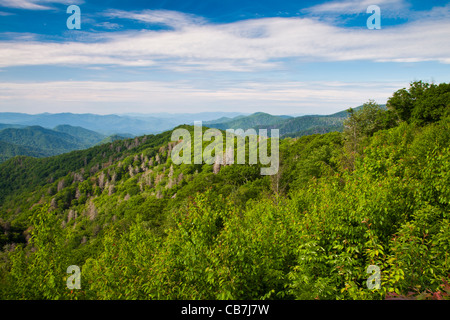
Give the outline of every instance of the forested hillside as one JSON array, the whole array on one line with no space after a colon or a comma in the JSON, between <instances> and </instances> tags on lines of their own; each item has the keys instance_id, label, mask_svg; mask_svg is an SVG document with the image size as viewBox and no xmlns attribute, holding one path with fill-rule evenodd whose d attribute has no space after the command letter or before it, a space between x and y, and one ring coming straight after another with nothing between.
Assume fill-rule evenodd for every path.
<instances>
[{"instance_id":1,"label":"forested hillside","mask_svg":"<svg viewBox=\"0 0 450 320\"><path fill-rule=\"evenodd\" d=\"M49 156L49 154L42 150L38 148L34 147L28 147L17 145L10 143L2 141L0 141L0 163L16 156L21 155L33 157L44 157Z\"/></svg>"},{"instance_id":2,"label":"forested hillside","mask_svg":"<svg viewBox=\"0 0 450 320\"><path fill-rule=\"evenodd\" d=\"M104 135L94 131L86 129L82 127L76 127L68 125L58 125L60 126L56 126L53 130L59 132L65 133L75 137L79 139L86 147L95 145L107 137Z\"/></svg>"},{"instance_id":3,"label":"forested hillside","mask_svg":"<svg viewBox=\"0 0 450 320\"><path fill-rule=\"evenodd\" d=\"M370 101L357 110L349 110L343 131L280 139L280 169L275 176L261 176L260 165L174 164L170 153L178 142L171 142L171 132L118 141L45 159L17 157L0 164L0 299L382 299L404 296L420 299L449 299L450 258L448 253L450 245L450 85L413 82L410 87L395 91L384 109ZM81 268L81 290L68 290L66 268L75 264ZM368 289L368 266L377 266L381 272L380 288ZM193 127L181 126L191 131Z\"/></svg>"},{"instance_id":4,"label":"forested hillside","mask_svg":"<svg viewBox=\"0 0 450 320\"><path fill-rule=\"evenodd\" d=\"M289 116L275 116L265 113L259 112L248 116L239 116L235 118L231 119L223 118L216 121L209 121L204 124L212 128L217 128L222 130L231 129L241 129L246 130L250 128L255 128L259 126L267 127L268 126L278 126L287 119L293 118Z\"/></svg>"},{"instance_id":5,"label":"forested hillside","mask_svg":"<svg viewBox=\"0 0 450 320\"><path fill-rule=\"evenodd\" d=\"M322 134L332 132L342 132L344 128L343 122L349 117L348 111L342 111L337 113L329 115L305 115L297 117L285 116L275 116L260 112L247 116L239 116L235 118L222 118L215 121L209 121L204 123L206 126L223 130L230 129L253 129L257 130L262 129L278 129L282 137L299 137L314 134ZM382 105L381 108L385 109L386 105ZM354 109L357 110L361 108L361 106Z\"/></svg>"},{"instance_id":6,"label":"forested hillside","mask_svg":"<svg viewBox=\"0 0 450 320\"><path fill-rule=\"evenodd\" d=\"M24 128L7 128L0 131L0 141L6 142L24 147L30 147L39 149L48 156L60 154L85 147L81 140L71 135L66 133L44 128L39 126L32 126Z\"/></svg>"},{"instance_id":7,"label":"forested hillside","mask_svg":"<svg viewBox=\"0 0 450 320\"><path fill-rule=\"evenodd\" d=\"M16 156L27 156L40 158L53 156L69 152L75 150L82 150L96 145L127 138L123 136L115 135L108 137L102 134L80 127L76 127L68 125L60 125L52 129L44 128L40 126L16 127L13 125L4 125L5 127L2 131L0 128L0 163Z\"/></svg>"}]
</instances>

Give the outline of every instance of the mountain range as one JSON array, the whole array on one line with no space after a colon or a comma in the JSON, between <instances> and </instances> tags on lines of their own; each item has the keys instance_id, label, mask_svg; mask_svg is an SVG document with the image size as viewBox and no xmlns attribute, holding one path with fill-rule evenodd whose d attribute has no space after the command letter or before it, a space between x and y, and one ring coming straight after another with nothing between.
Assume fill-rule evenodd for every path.
<instances>
[{"instance_id":1,"label":"mountain range","mask_svg":"<svg viewBox=\"0 0 450 320\"><path fill-rule=\"evenodd\" d=\"M120 115L112 114L108 115L88 114L59 113L55 114L46 113L38 114L29 114L5 112L0 114L0 123L18 128L29 126L40 126L46 128L53 128L60 125L70 125L76 127L80 127L100 133L106 136L115 135L113 134L138 136L140 135L160 133L173 128L180 124L191 123L195 121L207 121L216 119L222 117L233 117L244 114L240 113L209 112L186 114L170 114L166 113L152 114L124 114ZM0 125L1 130L4 126Z\"/></svg>"},{"instance_id":2,"label":"mountain range","mask_svg":"<svg viewBox=\"0 0 450 320\"><path fill-rule=\"evenodd\" d=\"M231 113L224 112L220 113L209 112L189 114L170 114L166 113L150 114L99 115L91 114L73 114L69 113L51 114L47 113L34 115L17 113L0 113L0 163L15 156L21 155L41 158L88 148L98 144L107 143L127 138L132 138L138 135L154 134L166 130L170 130L179 125L184 124L192 125L194 121L202 120L204 126L221 130L232 129L279 129L281 137L299 137L305 135L330 132L343 130L343 122L349 114L345 111L329 115L304 115L296 117L287 115L275 115L259 112L253 114Z\"/></svg>"},{"instance_id":3,"label":"mountain range","mask_svg":"<svg viewBox=\"0 0 450 320\"><path fill-rule=\"evenodd\" d=\"M251 128L254 129L280 129L280 136L298 137L316 133L326 133L334 131L343 131L343 122L348 116L347 111L342 111L337 113L329 115L305 115L297 117L287 116L275 116L265 113L260 112L247 116L239 116L231 119L229 118L222 118L215 121L209 121L203 124L206 126L223 130L230 129L241 129L246 130ZM354 109L359 109L360 107Z\"/></svg>"}]
</instances>

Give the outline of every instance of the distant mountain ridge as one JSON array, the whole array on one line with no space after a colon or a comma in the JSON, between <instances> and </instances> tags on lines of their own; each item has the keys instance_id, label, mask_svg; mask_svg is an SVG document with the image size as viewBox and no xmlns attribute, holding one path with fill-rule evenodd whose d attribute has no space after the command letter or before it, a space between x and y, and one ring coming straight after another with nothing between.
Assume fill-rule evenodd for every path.
<instances>
[{"instance_id":1,"label":"distant mountain ridge","mask_svg":"<svg viewBox=\"0 0 450 320\"><path fill-rule=\"evenodd\" d=\"M343 130L343 122L348 116L347 110L328 115L304 115L296 117L288 116L275 116L261 112L252 114L248 116L242 116L231 119L222 118L215 121L210 121L203 124L209 127L223 130L230 129L242 129L244 130L253 129L257 130L262 129L280 129L280 136L287 137L299 137L305 135L320 133L321 134L330 132ZM363 106L360 106L352 109L357 110ZM381 107L386 108L383 104Z\"/></svg>"},{"instance_id":2,"label":"distant mountain ridge","mask_svg":"<svg viewBox=\"0 0 450 320\"><path fill-rule=\"evenodd\" d=\"M158 133L169 130L181 124L191 124L195 121L207 121L227 116L233 117L241 114L234 112L208 112L188 114L151 114L147 115L143 114L131 114L117 115L113 114L107 115L88 114L58 113L54 114L46 113L32 115L28 114L7 112L5 113L0 113L0 123L9 124L6 126L32 126L37 125L49 129L54 128L60 125L69 125L75 127L80 127L100 133L106 136L125 133L135 135L133 136Z\"/></svg>"},{"instance_id":3,"label":"distant mountain ridge","mask_svg":"<svg viewBox=\"0 0 450 320\"><path fill-rule=\"evenodd\" d=\"M284 121L293 117L287 116L276 116L261 112L260 112L247 116L239 116L229 120L225 118L217 119L220 121L209 121L204 123L205 127L206 126L223 130L230 129L245 129L252 128L263 125L264 126L281 124Z\"/></svg>"},{"instance_id":4,"label":"distant mountain ridge","mask_svg":"<svg viewBox=\"0 0 450 320\"><path fill-rule=\"evenodd\" d=\"M127 132L125 129L134 128L145 128L148 126L146 121L113 115L80 114L66 113L60 113L54 114L46 113L33 115L18 113L0 113L1 123L18 124L28 126L34 126L36 125L50 129L62 125L69 125L75 127L80 127L100 133L106 136L120 132ZM139 129L137 133L141 133ZM129 132L134 134L136 132Z\"/></svg>"},{"instance_id":5,"label":"distant mountain ridge","mask_svg":"<svg viewBox=\"0 0 450 320\"><path fill-rule=\"evenodd\" d=\"M8 128L23 128L27 126L16 124L10 124L0 123L0 130L2 130Z\"/></svg>"},{"instance_id":6,"label":"distant mountain ridge","mask_svg":"<svg viewBox=\"0 0 450 320\"><path fill-rule=\"evenodd\" d=\"M333 131L341 131L343 127L343 122L347 117L347 112L345 111L332 115L308 115L296 117L286 116L274 116L264 113L256 113L246 117L240 117L237 119L219 119L219 122L212 121L204 123L205 126L222 130L231 129L242 129L244 130L253 129L257 130L262 129L280 129L280 136L291 136L293 137L316 133L325 133Z\"/></svg>"},{"instance_id":7,"label":"distant mountain ridge","mask_svg":"<svg viewBox=\"0 0 450 320\"><path fill-rule=\"evenodd\" d=\"M343 130L343 122L348 116L348 111L342 111L331 115L306 115L295 117L287 115L272 115L260 112L252 114L228 113L224 112L220 113L209 112L194 114L158 114L146 115L142 114L124 115L73 114L69 113L51 114L47 113L34 115L15 113L0 113L0 162L18 155L37 157L45 157L57 155L75 150L85 149L97 145L127 138L132 138L138 133L142 135L149 130L154 130L164 128L168 131L181 124L192 124L197 120L203 120L203 126L224 130L229 129L280 129L280 137L298 137L318 133L325 133ZM207 120L215 116L219 116L214 120ZM58 122L58 125L45 128ZM108 134L104 132L113 132L113 134ZM119 134L117 132L130 132Z\"/></svg>"},{"instance_id":8,"label":"distant mountain ridge","mask_svg":"<svg viewBox=\"0 0 450 320\"><path fill-rule=\"evenodd\" d=\"M37 125L49 129L64 125L69 125L73 127L81 127L101 134L105 137L121 133L120 136L155 134L170 130L179 125L184 124L192 125L196 121L202 121L203 125L213 128L224 129L279 128L282 136L301 135L316 131L322 133L339 130L343 121L347 116L346 110L330 115L304 115L296 117L288 115L273 115L261 112L251 114L232 112L212 112L173 114L166 113L106 115L61 113L55 114L45 113L33 115L18 113L0 113L0 128L13 127L17 128Z\"/></svg>"}]
</instances>

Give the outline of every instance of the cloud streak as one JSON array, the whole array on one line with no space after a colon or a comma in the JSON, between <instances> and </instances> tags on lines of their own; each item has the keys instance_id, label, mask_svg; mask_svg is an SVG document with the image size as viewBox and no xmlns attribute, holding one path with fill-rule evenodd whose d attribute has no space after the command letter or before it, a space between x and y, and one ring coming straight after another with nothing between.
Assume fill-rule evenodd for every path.
<instances>
[{"instance_id":1,"label":"cloud streak","mask_svg":"<svg viewBox=\"0 0 450 320\"><path fill-rule=\"evenodd\" d=\"M132 11L127 11L110 9L103 13L103 16L113 19L122 19L133 20L149 24L156 24L165 25L176 29L180 29L187 26L194 25L201 25L207 22L201 17L190 14L175 11L165 10L154 10Z\"/></svg>"},{"instance_id":2,"label":"cloud streak","mask_svg":"<svg viewBox=\"0 0 450 320\"><path fill-rule=\"evenodd\" d=\"M317 15L330 14L336 15L349 14L358 14L365 13L367 8L371 5L378 5L384 9L388 12L395 12L397 13L408 8L408 4L403 0L376 0L378 1L370 0L340 0L338 1L331 1L308 8L304 9L303 12L309 13Z\"/></svg>"},{"instance_id":3,"label":"cloud streak","mask_svg":"<svg viewBox=\"0 0 450 320\"><path fill-rule=\"evenodd\" d=\"M36 1L24 0L0 0L0 6L4 7L17 9L34 10L48 10L51 8L46 6L36 3Z\"/></svg>"},{"instance_id":4,"label":"cloud streak","mask_svg":"<svg viewBox=\"0 0 450 320\"><path fill-rule=\"evenodd\" d=\"M68 5L75 4L79 5L85 2L82 0L0 0L0 7L4 7L16 9L33 10L50 10L54 8L48 5L56 3Z\"/></svg>"},{"instance_id":5,"label":"cloud streak","mask_svg":"<svg viewBox=\"0 0 450 320\"><path fill-rule=\"evenodd\" d=\"M77 112L89 112L94 107L97 113L150 112L164 112L168 110L172 112L187 112L199 109L213 111L227 110L252 112L263 111L276 114L280 111L296 113L300 112L324 114L340 111L349 107L355 107L365 102L369 99L374 99L383 104L393 92L406 84L396 82L392 83L320 82L299 82L295 81L283 82L275 81L262 83L245 81L216 83L214 88L194 82L178 81L165 82L159 81L138 81L122 82L100 81L54 81L37 83L0 83L0 98L3 108L14 106L16 111L20 112L20 106L29 111L29 106L35 106L34 112L56 112L73 111L73 107L77 105Z\"/></svg>"}]
</instances>

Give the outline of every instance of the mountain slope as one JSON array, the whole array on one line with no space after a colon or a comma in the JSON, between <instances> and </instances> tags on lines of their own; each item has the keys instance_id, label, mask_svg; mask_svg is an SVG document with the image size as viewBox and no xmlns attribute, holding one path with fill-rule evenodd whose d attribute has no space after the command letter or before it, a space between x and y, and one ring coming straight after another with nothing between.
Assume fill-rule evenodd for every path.
<instances>
[{"instance_id":1,"label":"mountain slope","mask_svg":"<svg viewBox=\"0 0 450 320\"><path fill-rule=\"evenodd\" d=\"M239 116L228 121L223 118L216 122L212 121L204 123L206 126L223 130L230 129L241 129L245 130L259 126L277 125L292 117L286 116L276 116L261 112L260 112L247 116Z\"/></svg>"},{"instance_id":2,"label":"mountain slope","mask_svg":"<svg viewBox=\"0 0 450 320\"><path fill-rule=\"evenodd\" d=\"M79 139L84 144L87 146L91 146L96 144L106 138L106 136L97 132L83 128L78 126L76 127L68 125L60 125L52 129L55 131L65 133L75 137Z\"/></svg>"},{"instance_id":3,"label":"mountain slope","mask_svg":"<svg viewBox=\"0 0 450 320\"><path fill-rule=\"evenodd\" d=\"M36 148L46 151L48 155L54 155L63 153L78 149L81 149L86 147L82 140L64 132L59 132L38 126L31 126L22 129L8 128L0 131L0 140L17 145Z\"/></svg>"},{"instance_id":4,"label":"mountain slope","mask_svg":"<svg viewBox=\"0 0 450 320\"><path fill-rule=\"evenodd\" d=\"M119 162L129 155L137 153L147 148L150 155L155 155L162 146L167 145L171 136L171 132L166 132L162 134L138 137L132 139L118 140L111 143L107 143L82 150L77 150L63 154L40 159L23 156L13 158L6 161L0 165L0 203L9 196L14 195L25 190L32 190L53 182L67 175L72 172L77 172L86 177L93 175L101 168L107 167L113 163Z\"/></svg>"},{"instance_id":5,"label":"mountain slope","mask_svg":"<svg viewBox=\"0 0 450 320\"><path fill-rule=\"evenodd\" d=\"M343 123L349 116L347 109L330 115L306 115L287 120L278 127L280 130L280 134L285 137L298 137L313 134L324 134L330 132L341 132L344 128ZM356 111L362 108L362 105L352 109ZM386 105L380 105L381 109L386 109Z\"/></svg>"},{"instance_id":6,"label":"mountain slope","mask_svg":"<svg viewBox=\"0 0 450 320\"><path fill-rule=\"evenodd\" d=\"M52 130L36 126L21 128L14 128L10 127L0 131L0 142L3 142L0 146L0 163L15 156L28 156L40 158L63 154L75 150L79 150L88 148L105 143L131 138L133 136L127 134L121 135L106 136L97 132L80 127L75 127L68 125L61 125L56 127Z\"/></svg>"},{"instance_id":7,"label":"mountain slope","mask_svg":"<svg viewBox=\"0 0 450 320\"><path fill-rule=\"evenodd\" d=\"M40 157L45 157L50 155L47 152L41 149L25 146L16 145L8 142L0 141L0 163L16 156L21 156Z\"/></svg>"},{"instance_id":8,"label":"mountain slope","mask_svg":"<svg viewBox=\"0 0 450 320\"><path fill-rule=\"evenodd\" d=\"M262 129L280 129L280 136L289 137L298 137L317 133L321 134L338 131L339 132L343 130L343 122L348 116L348 112L344 110L335 114L327 115L305 115L296 117L286 116L274 116L263 113L256 113L249 116L242 116L231 119L222 118L217 120L204 123L208 127L216 128L224 130L229 129L242 129L246 130L252 128L257 130ZM353 109L357 110L363 106L360 106ZM385 109L385 105L380 106Z\"/></svg>"},{"instance_id":9,"label":"mountain slope","mask_svg":"<svg viewBox=\"0 0 450 320\"><path fill-rule=\"evenodd\" d=\"M0 123L0 130L2 130L8 128L23 128L27 126L16 124L10 124Z\"/></svg>"},{"instance_id":10,"label":"mountain slope","mask_svg":"<svg viewBox=\"0 0 450 320\"><path fill-rule=\"evenodd\" d=\"M114 134L116 135L111 135L104 138L99 142L95 144L98 145L99 145L113 142L119 140L123 140L133 138L132 136L126 134L120 135L122 134Z\"/></svg>"},{"instance_id":11,"label":"mountain slope","mask_svg":"<svg viewBox=\"0 0 450 320\"><path fill-rule=\"evenodd\" d=\"M348 116L347 109L334 114L328 115L305 115L296 117L288 116L275 116L261 112L246 116L241 115L232 119L225 117L211 121L204 122L203 125L211 128L215 128L223 130L230 129L241 129L245 130L252 128L256 130L261 129L280 129L280 136L289 137L298 137L317 133L321 134L343 130L343 122ZM353 109L358 110L363 106L360 106ZM380 107L386 109L385 104Z\"/></svg>"},{"instance_id":12,"label":"mountain slope","mask_svg":"<svg viewBox=\"0 0 450 320\"><path fill-rule=\"evenodd\" d=\"M277 125L266 126L263 128L272 129L280 129L280 136L300 136L308 134L309 132L314 133L325 133L333 131L342 131L343 127L343 122L347 117L347 115L343 116L341 113L336 116L323 116L319 115L315 116L309 115L286 120L281 123Z\"/></svg>"}]
</instances>

